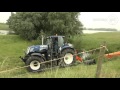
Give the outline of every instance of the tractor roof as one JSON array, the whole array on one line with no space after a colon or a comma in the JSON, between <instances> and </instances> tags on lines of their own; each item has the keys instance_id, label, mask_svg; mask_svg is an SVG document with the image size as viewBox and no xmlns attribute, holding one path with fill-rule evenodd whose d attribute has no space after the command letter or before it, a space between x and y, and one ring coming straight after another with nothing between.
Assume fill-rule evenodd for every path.
<instances>
[{"instance_id":1,"label":"tractor roof","mask_svg":"<svg viewBox=\"0 0 120 90\"><path fill-rule=\"evenodd\" d=\"M58 37L66 37L64 36L59 36L53 35L55 36L48 36L48 37L52 38L55 37L53 38Z\"/></svg>"}]
</instances>

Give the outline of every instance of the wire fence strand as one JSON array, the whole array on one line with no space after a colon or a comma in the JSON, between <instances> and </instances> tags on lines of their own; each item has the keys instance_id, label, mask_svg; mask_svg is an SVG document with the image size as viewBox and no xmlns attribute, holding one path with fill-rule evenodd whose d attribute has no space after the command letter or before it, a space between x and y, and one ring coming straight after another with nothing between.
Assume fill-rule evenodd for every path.
<instances>
[{"instance_id":1,"label":"wire fence strand","mask_svg":"<svg viewBox=\"0 0 120 90\"><path fill-rule=\"evenodd\" d=\"M101 47L94 49L93 49L86 51L78 53L76 55L76 53L72 56L80 55L84 53L89 53L93 51L100 50L102 48L106 48L107 52L108 50L106 46L101 46ZM0 70L0 74L12 71L25 68L29 67L31 65L26 65L28 66L19 67L7 70L1 71ZM66 57L62 57L60 58L55 59L47 61L45 61L38 64L44 64L49 63L55 61L62 60ZM54 67L53 68L52 67L43 69L44 70L53 69ZM9 58L8 56L7 58ZM13 56L12 58L14 58ZM58 65L57 67L59 67ZM42 69L41 68L41 70L42 70ZM38 71L39 71L39 70L38 69Z\"/></svg>"}]
</instances>

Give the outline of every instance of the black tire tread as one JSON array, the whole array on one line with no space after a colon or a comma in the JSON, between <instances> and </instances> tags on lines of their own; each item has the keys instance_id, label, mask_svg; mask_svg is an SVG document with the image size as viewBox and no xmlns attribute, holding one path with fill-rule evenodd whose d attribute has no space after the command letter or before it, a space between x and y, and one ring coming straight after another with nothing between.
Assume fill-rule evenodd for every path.
<instances>
[{"instance_id":1,"label":"black tire tread","mask_svg":"<svg viewBox=\"0 0 120 90\"><path fill-rule=\"evenodd\" d=\"M63 50L60 57L64 57L66 53L70 53L74 55L76 53L74 51L73 49L66 49L64 50ZM74 59L72 63L70 65L66 65L64 62L64 59L60 60L59 65L61 67L65 67L73 65L75 62L76 61L75 56L74 56L73 60Z\"/></svg>"},{"instance_id":2,"label":"black tire tread","mask_svg":"<svg viewBox=\"0 0 120 90\"><path fill-rule=\"evenodd\" d=\"M26 66L28 66L27 69L29 72L39 72L43 71L44 67L45 69L45 64L41 64L41 68L40 66L39 70L33 70L30 68L31 67L27 65L30 65L30 61L31 62L34 60L36 60L40 62L40 63L45 61L43 59L42 57L35 56L31 56L26 60L26 64L25 62Z\"/></svg>"}]
</instances>

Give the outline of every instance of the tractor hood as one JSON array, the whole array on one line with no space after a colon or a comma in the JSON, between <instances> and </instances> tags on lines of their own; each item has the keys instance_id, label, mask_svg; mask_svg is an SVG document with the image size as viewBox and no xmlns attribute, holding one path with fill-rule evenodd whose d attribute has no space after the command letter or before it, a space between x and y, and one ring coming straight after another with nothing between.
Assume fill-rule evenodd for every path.
<instances>
[{"instance_id":1,"label":"tractor hood","mask_svg":"<svg viewBox=\"0 0 120 90\"><path fill-rule=\"evenodd\" d=\"M34 45L29 47L28 46L26 53L27 54L31 52L41 52L43 50L48 50L48 45Z\"/></svg>"}]
</instances>

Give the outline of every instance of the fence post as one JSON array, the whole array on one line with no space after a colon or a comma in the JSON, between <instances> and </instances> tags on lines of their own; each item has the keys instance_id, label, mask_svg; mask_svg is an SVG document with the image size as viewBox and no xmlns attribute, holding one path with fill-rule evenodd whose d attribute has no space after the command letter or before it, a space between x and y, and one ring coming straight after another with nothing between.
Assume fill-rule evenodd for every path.
<instances>
[{"instance_id":1,"label":"fence post","mask_svg":"<svg viewBox=\"0 0 120 90\"><path fill-rule=\"evenodd\" d=\"M104 58L105 50L106 49L105 46L105 41L103 45L101 45L99 56L98 58L97 65L96 76L94 77L99 78L100 78L101 71L103 58Z\"/></svg>"}]
</instances>

